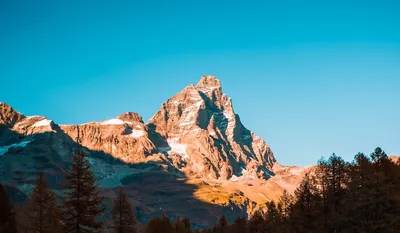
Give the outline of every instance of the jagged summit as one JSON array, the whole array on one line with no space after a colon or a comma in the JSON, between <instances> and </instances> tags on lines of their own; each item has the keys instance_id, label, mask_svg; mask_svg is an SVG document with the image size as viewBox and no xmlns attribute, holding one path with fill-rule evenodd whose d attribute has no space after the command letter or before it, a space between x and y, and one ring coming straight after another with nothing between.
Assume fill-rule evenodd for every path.
<instances>
[{"instance_id":1,"label":"jagged summit","mask_svg":"<svg viewBox=\"0 0 400 233\"><path fill-rule=\"evenodd\" d=\"M4 124L10 127L11 127L16 123L21 120L25 118L25 116L12 108L12 107L4 102L0 102L0 124Z\"/></svg>"},{"instance_id":2,"label":"jagged summit","mask_svg":"<svg viewBox=\"0 0 400 233\"><path fill-rule=\"evenodd\" d=\"M203 76L195 87L196 89L197 90L206 96L213 102L219 102L223 96L222 91L222 87L221 83L217 78L217 77L210 75L206 75L204 76Z\"/></svg>"},{"instance_id":3,"label":"jagged summit","mask_svg":"<svg viewBox=\"0 0 400 233\"><path fill-rule=\"evenodd\" d=\"M196 86L198 88L221 88L221 83L219 79L215 76L211 75L203 75L200 80Z\"/></svg>"},{"instance_id":4,"label":"jagged summit","mask_svg":"<svg viewBox=\"0 0 400 233\"><path fill-rule=\"evenodd\" d=\"M118 119L129 122L138 122L143 123L143 120L141 115L135 112L126 112L122 114L117 117Z\"/></svg>"},{"instance_id":5,"label":"jagged summit","mask_svg":"<svg viewBox=\"0 0 400 233\"><path fill-rule=\"evenodd\" d=\"M233 108L231 99L222 93L222 89L220 81L214 76L202 76L201 80L196 86L190 85L164 103L159 111L150 119L148 124L154 126L155 131L164 138L169 146L169 150L161 149L170 153L179 155L186 161L186 167L191 172L212 178L230 179L233 175L239 176L245 171L257 177L269 177L271 169L275 161L274 157L269 147L264 141L242 125L239 118L235 113Z\"/></svg>"}]
</instances>

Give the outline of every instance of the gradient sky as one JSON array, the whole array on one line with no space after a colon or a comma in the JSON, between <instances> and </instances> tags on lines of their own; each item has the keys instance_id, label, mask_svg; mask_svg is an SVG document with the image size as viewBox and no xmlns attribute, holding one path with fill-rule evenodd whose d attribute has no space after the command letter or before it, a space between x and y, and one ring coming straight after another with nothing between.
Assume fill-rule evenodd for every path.
<instances>
[{"instance_id":1,"label":"gradient sky","mask_svg":"<svg viewBox=\"0 0 400 233\"><path fill-rule=\"evenodd\" d=\"M191 83L197 83L203 74L217 75L223 85L223 91L232 97L235 109L245 126L264 138L271 147L279 162L286 164L306 165L313 164L321 157L335 153L350 161L359 150L368 154L379 145L388 153L400 153L400 1L341 0L329 1L210 1L179 0L159 1L36 1L0 0L0 101L6 102L25 115L44 115L60 124L82 123L112 118L126 111L138 111L147 121L159 108L161 103Z\"/></svg>"}]
</instances>

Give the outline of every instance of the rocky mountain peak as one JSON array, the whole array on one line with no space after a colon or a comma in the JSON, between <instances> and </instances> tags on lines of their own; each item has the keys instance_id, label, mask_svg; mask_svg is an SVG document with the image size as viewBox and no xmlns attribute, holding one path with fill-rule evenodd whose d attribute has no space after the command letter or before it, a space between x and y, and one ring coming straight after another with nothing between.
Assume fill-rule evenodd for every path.
<instances>
[{"instance_id":1,"label":"rocky mountain peak","mask_svg":"<svg viewBox=\"0 0 400 233\"><path fill-rule=\"evenodd\" d=\"M124 113L118 116L117 118L123 121L130 122L134 122L143 123L143 120L141 115L135 112L127 112L125 113Z\"/></svg>"},{"instance_id":2,"label":"rocky mountain peak","mask_svg":"<svg viewBox=\"0 0 400 233\"><path fill-rule=\"evenodd\" d=\"M180 157L186 164L186 169L190 172L211 178L228 179L235 175L240 176L243 169L260 177L268 177L273 164L275 160L273 155L267 144L242 125L239 118L235 113L233 108L231 99L222 93L222 89L220 81L214 76L202 76L200 81L196 86L190 85L164 103L159 111L149 121L149 125L163 138L168 146L160 148L160 152Z\"/></svg>"},{"instance_id":3,"label":"rocky mountain peak","mask_svg":"<svg viewBox=\"0 0 400 233\"><path fill-rule=\"evenodd\" d=\"M221 83L215 76L209 75L203 75L198 84L195 86L196 90L203 94L218 106L220 105L220 101L223 95L222 92L222 88Z\"/></svg>"},{"instance_id":4,"label":"rocky mountain peak","mask_svg":"<svg viewBox=\"0 0 400 233\"><path fill-rule=\"evenodd\" d=\"M15 123L25 118L25 116L20 113L16 111L10 106L4 102L0 102L0 124L3 124L8 126L9 127L13 127Z\"/></svg>"},{"instance_id":5,"label":"rocky mountain peak","mask_svg":"<svg viewBox=\"0 0 400 233\"><path fill-rule=\"evenodd\" d=\"M199 82L196 86L196 87L200 89L203 88L221 88L221 83L217 77L210 75L205 75L203 76L202 76Z\"/></svg>"}]
</instances>

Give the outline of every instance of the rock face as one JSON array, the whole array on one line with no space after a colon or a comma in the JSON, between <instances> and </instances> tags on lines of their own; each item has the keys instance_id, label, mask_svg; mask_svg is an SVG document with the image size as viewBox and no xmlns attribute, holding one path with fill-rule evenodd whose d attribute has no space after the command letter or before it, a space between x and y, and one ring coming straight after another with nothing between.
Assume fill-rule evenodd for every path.
<instances>
[{"instance_id":1,"label":"rock face","mask_svg":"<svg viewBox=\"0 0 400 233\"><path fill-rule=\"evenodd\" d=\"M227 180L233 176L241 176L244 171L252 173L257 176L267 178L271 175L271 168L276 161L269 147L264 141L242 125L239 116L233 111L232 100L222 93L221 82L215 76L203 76L198 84L189 86L163 104L160 110L149 120L148 125L166 141L167 147L160 146L159 150L168 154L176 154L187 163L185 171L202 177L206 176L210 178Z\"/></svg>"},{"instance_id":2,"label":"rock face","mask_svg":"<svg viewBox=\"0 0 400 233\"><path fill-rule=\"evenodd\" d=\"M400 162L400 156L396 155L398 156L394 155L392 155L389 157L392 161L396 162Z\"/></svg>"},{"instance_id":3,"label":"rock face","mask_svg":"<svg viewBox=\"0 0 400 233\"><path fill-rule=\"evenodd\" d=\"M73 139L89 149L97 151L102 151L127 163L141 162L146 161L146 157L152 154L157 153L157 149L149 137L149 129L143 122L142 118L139 114L131 112L127 112L114 119L80 125L62 125L61 129Z\"/></svg>"},{"instance_id":4,"label":"rock face","mask_svg":"<svg viewBox=\"0 0 400 233\"><path fill-rule=\"evenodd\" d=\"M9 127L13 127L15 123L26 117L16 111L10 106L3 102L0 102L0 125L4 125Z\"/></svg>"}]
</instances>

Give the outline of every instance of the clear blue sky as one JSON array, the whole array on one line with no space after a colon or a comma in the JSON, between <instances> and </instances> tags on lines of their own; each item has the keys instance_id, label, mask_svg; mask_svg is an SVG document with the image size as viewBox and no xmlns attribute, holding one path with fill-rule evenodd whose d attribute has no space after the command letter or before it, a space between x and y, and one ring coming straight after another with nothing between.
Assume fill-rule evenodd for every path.
<instances>
[{"instance_id":1,"label":"clear blue sky","mask_svg":"<svg viewBox=\"0 0 400 233\"><path fill-rule=\"evenodd\" d=\"M208 1L104 1L36 1L0 0L0 101L5 101L26 115L44 115L60 124L81 123L111 118L127 111L138 111L147 121L159 108L161 103L191 83L197 83L202 74L214 74L222 81L224 92L233 98L234 107L245 125L266 140L282 164L312 165L322 156L328 156L333 152L349 160L359 151L370 153L378 144L388 153L400 153L400 1L339 0L333 1Z\"/></svg>"}]
</instances>

